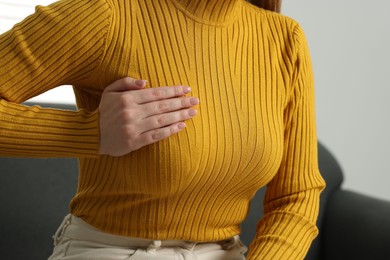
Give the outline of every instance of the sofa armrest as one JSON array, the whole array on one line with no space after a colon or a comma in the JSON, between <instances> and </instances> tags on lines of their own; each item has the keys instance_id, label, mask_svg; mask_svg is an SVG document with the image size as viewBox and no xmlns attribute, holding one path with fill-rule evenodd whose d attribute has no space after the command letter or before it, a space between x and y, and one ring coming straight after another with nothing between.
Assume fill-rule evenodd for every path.
<instances>
[{"instance_id":1,"label":"sofa armrest","mask_svg":"<svg viewBox=\"0 0 390 260\"><path fill-rule=\"evenodd\" d=\"M342 259L389 259L390 253L389 243L390 239L390 202L363 195L355 192L343 190L337 190L329 199L325 214L322 238L323 240L323 259L329 259L333 260Z\"/></svg>"}]
</instances>

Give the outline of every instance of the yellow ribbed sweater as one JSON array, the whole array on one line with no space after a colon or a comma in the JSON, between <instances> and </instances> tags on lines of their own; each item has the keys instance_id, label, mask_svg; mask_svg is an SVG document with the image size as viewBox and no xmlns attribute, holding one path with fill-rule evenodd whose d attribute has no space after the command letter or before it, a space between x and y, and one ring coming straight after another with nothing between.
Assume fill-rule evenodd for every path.
<instances>
[{"instance_id":1,"label":"yellow ribbed sweater","mask_svg":"<svg viewBox=\"0 0 390 260\"><path fill-rule=\"evenodd\" d=\"M319 206L319 194L324 185L317 166L313 79L307 43L299 25L291 19L253 6L242 0L63 0L46 7L38 7L34 14L0 37L0 156L53 157L79 157L79 180L78 191L71 203L71 212L99 229L115 234L152 239L177 239L197 241L221 240L240 233L240 223L245 219L250 201L256 190L268 184L265 202L265 216L259 223L257 233L250 248L248 259L301 259L306 253L311 242L318 232L315 224ZM116 80L126 76L147 79L150 87L180 85L192 86L192 95L200 98L199 115L187 123L187 128L179 134L121 157L98 156L99 127L97 107L104 87ZM21 102L57 86L67 84L74 85L79 112L22 106Z\"/></svg>"}]
</instances>

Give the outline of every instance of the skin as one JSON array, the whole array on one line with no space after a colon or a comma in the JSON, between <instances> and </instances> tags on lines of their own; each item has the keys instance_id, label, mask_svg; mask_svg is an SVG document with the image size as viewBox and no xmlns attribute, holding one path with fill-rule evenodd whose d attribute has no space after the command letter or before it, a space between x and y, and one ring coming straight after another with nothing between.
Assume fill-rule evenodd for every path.
<instances>
[{"instance_id":1,"label":"skin","mask_svg":"<svg viewBox=\"0 0 390 260\"><path fill-rule=\"evenodd\" d=\"M99 107L100 143L100 154L104 155L119 156L125 155L142 147L159 141L178 133L186 127L185 121L190 119L197 115L197 111L193 107L199 104L199 99L192 97L186 97L185 95L191 92L190 87L184 86L162 87L145 89L146 81L133 79L134 78L127 77L114 82L104 90Z\"/></svg>"}]
</instances>

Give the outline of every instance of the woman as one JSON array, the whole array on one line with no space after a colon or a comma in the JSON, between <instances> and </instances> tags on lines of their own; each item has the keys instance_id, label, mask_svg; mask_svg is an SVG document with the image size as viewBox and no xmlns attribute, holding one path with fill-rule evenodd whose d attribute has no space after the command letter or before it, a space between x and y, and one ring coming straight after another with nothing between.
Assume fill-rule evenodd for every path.
<instances>
[{"instance_id":1,"label":"woman","mask_svg":"<svg viewBox=\"0 0 390 260\"><path fill-rule=\"evenodd\" d=\"M309 54L304 34L296 22L277 13L280 7L279 1L258 1L257 6L242 0L63 0L46 7L38 7L35 13L0 37L0 130L0 151L2 156L79 157L79 181L77 193L71 202L71 211L54 236L55 246L52 259L244 259L245 246L239 241L240 225L246 216L251 198L258 189L267 184L264 218L259 222L256 235L247 253L247 259L302 259L318 232L315 225L319 204L319 195L324 185L317 166L313 79ZM24 106L18 104L49 89L66 84L73 84L79 111L75 112Z\"/></svg>"}]
</instances>

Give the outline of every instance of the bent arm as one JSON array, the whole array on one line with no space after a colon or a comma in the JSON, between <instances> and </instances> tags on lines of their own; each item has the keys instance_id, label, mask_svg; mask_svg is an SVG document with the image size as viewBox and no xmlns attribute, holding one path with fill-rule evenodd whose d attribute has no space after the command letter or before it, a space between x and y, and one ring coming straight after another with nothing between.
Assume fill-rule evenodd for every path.
<instances>
[{"instance_id":1,"label":"bent arm","mask_svg":"<svg viewBox=\"0 0 390 260\"><path fill-rule=\"evenodd\" d=\"M289 100L284 112L284 153L281 165L277 174L268 185L264 202L264 217L258 224L256 236L250 247L248 259L303 259L307 252L313 239L318 235L316 224L319 208L319 195L325 184L318 170L317 145L314 104L314 87L312 71L308 47L303 33L300 27L296 27L293 35L296 51L295 66L293 78L293 84Z\"/></svg>"},{"instance_id":2,"label":"bent arm","mask_svg":"<svg viewBox=\"0 0 390 260\"><path fill-rule=\"evenodd\" d=\"M36 12L0 36L0 156L53 157L89 157L98 155L99 147L99 116L97 111L68 111L24 106L19 104L48 90L61 85L74 85L93 84L93 75L104 53L105 36L109 25L109 6L103 1L66 0L57 2L47 7L37 7Z\"/></svg>"}]
</instances>

